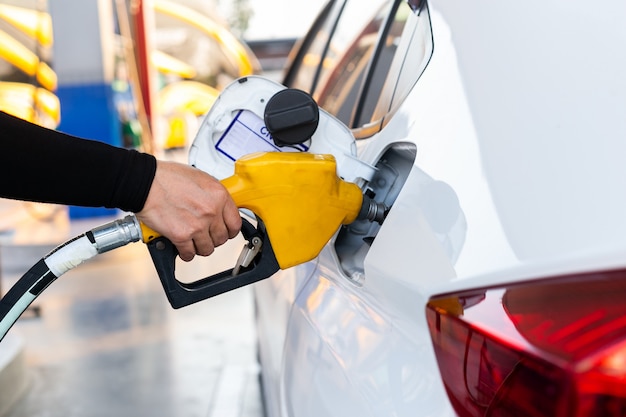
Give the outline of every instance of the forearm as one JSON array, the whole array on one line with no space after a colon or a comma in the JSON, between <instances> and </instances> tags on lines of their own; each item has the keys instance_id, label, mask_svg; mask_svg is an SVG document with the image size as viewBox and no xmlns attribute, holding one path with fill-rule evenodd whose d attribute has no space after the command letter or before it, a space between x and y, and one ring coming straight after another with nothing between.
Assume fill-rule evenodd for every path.
<instances>
[{"instance_id":1,"label":"forearm","mask_svg":"<svg viewBox=\"0 0 626 417\"><path fill-rule=\"evenodd\" d=\"M75 137L34 125L0 112L0 139L2 143L2 152L0 152L0 174L2 181L0 196L8 198L83 206L120 208L124 210L136 212L142 209L148 194L156 169L156 161L153 156L130 150L115 147L104 143Z\"/></svg>"}]
</instances>

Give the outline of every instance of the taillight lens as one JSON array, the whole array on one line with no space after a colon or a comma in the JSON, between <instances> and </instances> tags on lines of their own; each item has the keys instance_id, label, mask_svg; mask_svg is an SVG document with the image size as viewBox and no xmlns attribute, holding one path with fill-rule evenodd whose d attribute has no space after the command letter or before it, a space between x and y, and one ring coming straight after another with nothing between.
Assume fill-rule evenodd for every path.
<instances>
[{"instance_id":1,"label":"taillight lens","mask_svg":"<svg viewBox=\"0 0 626 417\"><path fill-rule=\"evenodd\" d=\"M464 417L526 416L531 417L600 416L626 416L626 271L622 270L522 283L502 288L494 288L437 297L430 300L427 307L428 323L442 378L451 401L458 415Z\"/></svg>"}]
</instances>

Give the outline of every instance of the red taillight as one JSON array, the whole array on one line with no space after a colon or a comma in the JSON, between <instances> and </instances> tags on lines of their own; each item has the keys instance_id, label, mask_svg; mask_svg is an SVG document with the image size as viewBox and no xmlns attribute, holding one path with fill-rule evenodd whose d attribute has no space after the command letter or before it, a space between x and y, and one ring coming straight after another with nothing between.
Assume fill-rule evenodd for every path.
<instances>
[{"instance_id":1,"label":"red taillight","mask_svg":"<svg viewBox=\"0 0 626 417\"><path fill-rule=\"evenodd\" d=\"M626 271L607 272L524 283L501 288L469 292L432 298L427 307L427 318L442 378L456 412L463 417L487 416L570 417L626 416Z\"/></svg>"}]
</instances>

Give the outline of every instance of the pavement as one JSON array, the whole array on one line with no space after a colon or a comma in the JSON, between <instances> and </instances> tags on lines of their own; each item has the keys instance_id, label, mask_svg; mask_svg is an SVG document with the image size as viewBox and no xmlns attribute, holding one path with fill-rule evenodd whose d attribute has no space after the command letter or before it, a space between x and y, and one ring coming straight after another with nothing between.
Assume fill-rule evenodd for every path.
<instances>
[{"instance_id":1,"label":"pavement","mask_svg":"<svg viewBox=\"0 0 626 417\"><path fill-rule=\"evenodd\" d=\"M17 321L0 345L0 417L67 417L142 416L263 417L263 410L258 381L259 368L256 358L252 294L249 286L176 310L172 309L166 298L145 245L134 243L97 257L63 275L36 299L30 309ZM27 269L56 245L99 224L105 223L109 218L70 221L62 208L46 220L35 220L28 216L12 230L0 231L0 289L4 294ZM210 258L197 258L188 264L178 260L177 277L182 281L193 281L231 267L243 242L235 239L217 250ZM0 201L0 212L8 207Z\"/></svg>"}]
</instances>

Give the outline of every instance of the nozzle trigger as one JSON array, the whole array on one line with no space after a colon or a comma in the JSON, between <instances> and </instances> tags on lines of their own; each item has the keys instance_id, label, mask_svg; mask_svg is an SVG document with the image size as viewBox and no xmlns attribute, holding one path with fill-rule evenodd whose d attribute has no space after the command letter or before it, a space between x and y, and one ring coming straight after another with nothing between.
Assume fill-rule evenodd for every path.
<instances>
[{"instance_id":1,"label":"nozzle trigger","mask_svg":"<svg viewBox=\"0 0 626 417\"><path fill-rule=\"evenodd\" d=\"M238 275L242 267L244 268L248 267L260 251L262 244L262 239L258 236L253 236L247 244L243 248L241 252L233 270L232 275L234 276Z\"/></svg>"},{"instance_id":2,"label":"nozzle trigger","mask_svg":"<svg viewBox=\"0 0 626 417\"><path fill-rule=\"evenodd\" d=\"M258 229L243 217L241 233L249 243L245 247L235 267L190 283L184 283L178 280L175 275L175 261L178 254L175 246L166 238L161 236L147 243L149 251L169 302L173 308L177 309L269 277L280 269L262 221L258 220Z\"/></svg>"}]
</instances>

